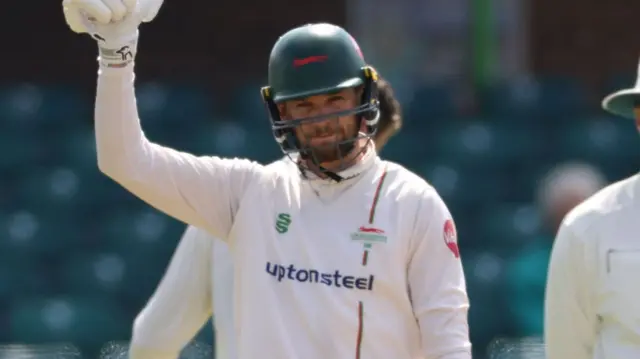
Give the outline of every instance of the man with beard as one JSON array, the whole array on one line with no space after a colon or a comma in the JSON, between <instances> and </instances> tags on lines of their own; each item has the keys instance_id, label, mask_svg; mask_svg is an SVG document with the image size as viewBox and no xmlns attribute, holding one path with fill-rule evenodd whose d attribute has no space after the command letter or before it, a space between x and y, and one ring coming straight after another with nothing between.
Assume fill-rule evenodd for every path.
<instances>
[{"instance_id":1,"label":"man with beard","mask_svg":"<svg viewBox=\"0 0 640 359\"><path fill-rule=\"evenodd\" d=\"M203 230L190 225L183 235L164 276L154 294L134 322L130 353L130 359L178 358L180 352L194 337L212 315L215 332L215 358L220 359L237 359L235 344L235 332L233 320L233 265L229 249L223 241L212 236ZM378 84L380 111L379 127L372 139L379 151L402 126L402 115L400 106L389 83L380 77Z\"/></svg>"},{"instance_id":2,"label":"man with beard","mask_svg":"<svg viewBox=\"0 0 640 359\"><path fill-rule=\"evenodd\" d=\"M143 133L138 116L134 86L134 70L139 24L153 19L160 6L160 0L64 0L65 17L72 31L90 34L99 43L99 69L95 113L98 164L101 171L146 202L172 216L208 232L229 244L234 264L234 316L237 358L385 358L471 359L467 314L469 305L453 219L446 205L433 187L407 169L378 157L372 138L379 127L378 74L366 62L354 38L341 27L325 23L300 26L283 34L272 48L268 69L269 84L260 91L270 114L273 136L290 160L264 166L250 160L209 156L198 157L149 142Z\"/></svg>"}]
</instances>

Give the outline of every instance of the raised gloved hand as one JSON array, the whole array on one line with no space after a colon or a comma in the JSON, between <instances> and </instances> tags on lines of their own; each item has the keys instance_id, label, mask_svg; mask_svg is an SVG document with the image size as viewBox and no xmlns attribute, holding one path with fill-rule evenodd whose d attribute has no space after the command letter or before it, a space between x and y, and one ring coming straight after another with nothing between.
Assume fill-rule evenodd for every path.
<instances>
[{"instance_id":1,"label":"raised gloved hand","mask_svg":"<svg viewBox=\"0 0 640 359\"><path fill-rule=\"evenodd\" d=\"M143 22L150 22L155 18L164 0L63 0L63 9L66 22L72 31L81 34L86 33L90 35L98 42L99 50L99 62L105 67L124 67L133 62L136 53L138 36L138 27Z\"/></svg>"}]
</instances>

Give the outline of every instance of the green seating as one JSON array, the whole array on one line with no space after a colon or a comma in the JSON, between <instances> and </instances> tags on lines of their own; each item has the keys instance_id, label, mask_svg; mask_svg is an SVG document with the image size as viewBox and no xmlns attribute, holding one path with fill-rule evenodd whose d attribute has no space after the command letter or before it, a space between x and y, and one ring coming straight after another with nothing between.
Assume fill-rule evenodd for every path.
<instances>
[{"instance_id":1,"label":"green seating","mask_svg":"<svg viewBox=\"0 0 640 359\"><path fill-rule=\"evenodd\" d=\"M504 333L507 318L500 304L506 299L502 297L501 289L504 272L504 258L490 251L480 252L462 253L462 260L464 264L468 295L471 304L469 312L469 324L472 329L470 333L472 343L477 347L478 352L483 354L486 347L495 337Z\"/></svg>"},{"instance_id":2,"label":"green seating","mask_svg":"<svg viewBox=\"0 0 640 359\"><path fill-rule=\"evenodd\" d=\"M62 253L67 253L82 242L83 225L82 221L77 221L71 216L64 212L41 212L29 210L19 210L15 212L6 214L6 223L0 238L0 250L4 253L10 253L17 257L44 256L49 258L58 256Z\"/></svg>"},{"instance_id":3,"label":"green seating","mask_svg":"<svg viewBox=\"0 0 640 359\"><path fill-rule=\"evenodd\" d=\"M21 169L40 162L45 157L47 149L43 147L31 142L32 136L26 133L9 130L2 130L0 133L0 170L5 171Z\"/></svg>"},{"instance_id":4,"label":"green seating","mask_svg":"<svg viewBox=\"0 0 640 359\"><path fill-rule=\"evenodd\" d=\"M242 122L249 124L269 124L269 114L262 100L260 90L266 83L266 81L264 82L241 85L232 91L230 102L230 109L233 116Z\"/></svg>"},{"instance_id":5,"label":"green seating","mask_svg":"<svg viewBox=\"0 0 640 359\"><path fill-rule=\"evenodd\" d=\"M481 222L483 232L486 233L487 241L486 245L494 249L509 252L517 249L534 239L542 229L542 222L539 214L534 207L526 203L498 203L486 208L478 214Z\"/></svg>"},{"instance_id":6,"label":"green seating","mask_svg":"<svg viewBox=\"0 0 640 359\"><path fill-rule=\"evenodd\" d=\"M216 107L215 103L216 99L214 94L207 88L198 84L186 84L175 83L165 84L150 82L137 84L136 91L140 117L145 125L152 126L163 124L179 124L192 119L212 114Z\"/></svg>"},{"instance_id":7,"label":"green seating","mask_svg":"<svg viewBox=\"0 0 640 359\"><path fill-rule=\"evenodd\" d=\"M81 186L82 182L78 173L68 168L38 168L29 172L21 183L18 190L21 203L29 208L38 208L39 210L60 211L68 211L72 216L76 203L85 202L91 198L81 193Z\"/></svg>"},{"instance_id":8,"label":"green seating","mask_svg":"<svg viewBox=\"0 0 640 359\"><path fill-rule=\"evenodd\" d=\"M130 320L124 316L121 309L106 298L96 297L65 297L39 298L35 297L15 301L10 308L9 323L11 338L12 342L37 343L72 342L82 346L100 348L105 341L127 337L130 329Z\"/></svg>"},{"instance_id":9,"label":"green seating","mask_svg":"<svg viewBox=\"0 0 640 359\"><path fill-rule=\"evenodd\" d=\"M152 255L160 253L171 253L185 226L184 224L169 217L160 212L146 206L139 210L130 210L124 209L114 213L106 213L101 222L98 234L105 246L103 248L122 254L130 253L147 257L146 260L152 260Z\"/></svg>"},{"instance_id":10,"label":"green seating","mask_svg":"<svg viewBox=\"0 0 640 359\"><path fill-rule=\"evenodd\" d=\"M33 296L42 296L49 295L56 291L54 274L49 267L50 264L32 253L22 253L3 246L0 249L0 297L4 300L8 300L12 298L23 298Z\"/></svg>"},{"instance_id":11,"label":"green seating","mask_svg":"<svg viewBox=\"0 0 640 359\"><path fill-rule=\"evenodd\" d=\"M95 134L92 128L79 128L64 133L60 138L55 138L50 141L53 147L51 150L56 151L57 157L57 165L63 164L82 171L98 171L97 165L96 144Z\"/></svg>"},{"instance_id":12,"label":"green seating","mask_svg":"<svg viewBox=\"0 0 640 359\"><path fill-rule=\"evenodd\" d=\"M131 263L127 263L122 256L117 253L99 253L80 251L75 251L74 254L61 263L61 267L58 273L58 279L62 286L63 292L72 295L86 295L109 298L110 296L114 297L122 292L126 276L136 268L130 266Z\"/></svg>"},{"instance_id":13,"label":"green seating","mask_svg":"<svg viewBox=\"0 0 640 359\"><path fill-rule=\"evenodd\" d=\"M496 175L490 168L474 167L468 168L443 161L436 161L424 164L418 169L418 173L424 177L429 183L435 187L438 192L448 205L454 205L466 207L479 205L488 201L498 201L507 197L509 193L505 178Z\"/></svg>"},{"instance_id":14,"label":"green seating","mask_svg":"<svg viewBox=\"0 0 640 359\"><path fill-rule=\"evenodd\" d=\"M633 121L623 119L604 116L568 123L562 128L557 142L560 154L566 159L582 159L602 165L606 165L612 161L629 163L637 159L637 150L640 143Z\"/></svg>"},{"instance_id":15,"label":"green seating","mask_svg":"<svg viewBox=\"0 0 640 359\"><path fill-rule=\"evenodd\" d=\"M452 124L441 129L434 138L437 155L457 164L484 168L495 169L529 159L534 156L539 146L542 146L539 139L516 125L493 123L481 119L477 121L472 120L465 123Z\"/></svg>"},{"instance_id":16,"label":"green seating","mask_svg":"<svg viewBox=\"0 0 640 359\"><path fill-rule=\"evenodd\" d=\"M5 125L16 128L28 129L32 131L46 131L72 124L86 122L90 123L93 116L93 100L89 94L71 86L59 85L34 85L26 84L15 84L0 90L0 111L6 119Z\"/></svg>"},{"instance_id":17,"label":"green seating","mask_svg":"<svg viewBox=\"0 0 640 359\"><path fill-rule=\"evenodd\" d=\"M82 355L81 350L73 344L63 343L57 343L53 344L15 344L3 345L0 349L0 359L81 359Z\"/></svg>"},{"instance_id":18,"label":"green seating","mask_svg":"<svg viewBox=\"0 0 640 359\"><path fill-rule=\"evenodd\" d=\"M482 108L486 113L501 116L519 116L535 118L541 121L547 121L551 122L555 119L564 116L582 113L586 110L586 95L584 89L579 82L572 78L558 76L535 79L527 79L495 84L485 89L482 94Z\"/></svg>"},{"instance_id":19,"label":"green seating","mask_svg":"<svg viewBox=\"0 0 640 359\"><path fill-rule=\"evenodd\" d=\"M407 122L415 123L417 125L427 125L433 121L439 121L443 118L451 117L456 113L454 94L454 90L446 85L425 85L419 87L415 90L411 101L409 101L405 115Z\"/></svg>"}]
</instances>

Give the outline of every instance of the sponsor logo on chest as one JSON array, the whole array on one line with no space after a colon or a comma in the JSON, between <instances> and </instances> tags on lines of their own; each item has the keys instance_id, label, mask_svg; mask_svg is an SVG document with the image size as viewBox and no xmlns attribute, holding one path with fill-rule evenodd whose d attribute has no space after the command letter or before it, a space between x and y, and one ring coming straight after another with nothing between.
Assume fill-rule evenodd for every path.
<instances>
[{"instance_id":1,"label":"sponsor logo on chest","mask_svg":"<svg viewBox=\"0 0 640 359\"><path fill-rule=\"evenodd\" d=\"M367 226L361 226L356 232L351 233L351 240L356 241L363 243L364 247L368 249L372 247L376 243L387 243L387 237L384 230L373 227Z\"/></svg>"},{"instance_id":2,"label":"sponsor logo on chest","mask_svg":"<svg viewBox=\"0 0 640 359\"><path fill-rule=\"evenodd\" d=\"M364 276L360 277L344 273L339 270L331 271L321 271L316 269L306 268L299 268L292 264L288 265L284 265L268 262L267 261L265 271L279 282L287 280L303 283L322 284L331 287L340 288L344 288L352 290L364 290L369 291L373 290L375 275Z\"/></svg>"}]
</instances>

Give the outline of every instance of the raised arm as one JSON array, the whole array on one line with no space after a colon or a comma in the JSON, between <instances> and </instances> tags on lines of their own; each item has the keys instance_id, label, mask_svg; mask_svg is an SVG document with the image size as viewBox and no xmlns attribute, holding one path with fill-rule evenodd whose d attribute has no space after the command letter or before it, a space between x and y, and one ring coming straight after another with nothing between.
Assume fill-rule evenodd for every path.
<instances>
[{"instance_id":1,"label":"raised arm","mask_svg":"<svg viewBox=\"0 0 640 359\"><path fill-rule=\"evenodd\" d=\"M144 308L135 319L131 343L130 354L130 359L177 359L181 351L194 337L211 316L212 310L211 290L212 276L212 266L211 257L214 238L195 227L190 226L184 234L158 287Z\"/></svg>"},{"instance_id":2,"label":"raised arm","mask_svg":"<svg viewBox=\"0 0 640 359\"><path fill-rule=\"evenodd\" d=\"M151 21L158 10L163 0L63 0L66 21L74 32L91 34L98 42L100 66L95 107L95 118L98 164L102 172L148 203L171 216L190 224L206 229L216 236L225 239L231 226L239 201L248 185L261 172L261 166L247 160L198 157L154 144L149 142L142 131L139 120L134 89L134 66L138 37L138 27L142 21ZM184 118L185 124L191 119Z\"/></svg>"},{"instance_id":3,"label":"raised arm","mask_svg":"<svg viewBox=\"0 0 640 359\"><path fill-rule=\"evenodd\" d=\"M467 316L469 305L464 276L458 250L455 226L448 208L434 189L430 188L419 199L416 221L412 241L412 252L408 268L409 291L414 313L421 332L423 352L426 359L471 359L471 348Z\"/></svg>"},{"instance_id":4,"label":"raised arm","mask_svg":"<svg viewBox=\"0 0 640 359\"><path fill-rule=\"evenodd\" d=\"M134 78L133 63L126 67L117 69L101 67L99 75L95 113L95 118L98 164L101 171L143 200L162 211L187 223L205 228L218 237L226 238L241 196L252 179L260 171L260 165L247 160L233 159L224 159L217 157L198 157L149 142L142 131L139 123L133 84Z\"/></svg>"}]
</instances>

